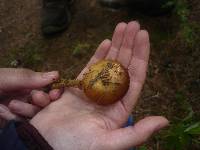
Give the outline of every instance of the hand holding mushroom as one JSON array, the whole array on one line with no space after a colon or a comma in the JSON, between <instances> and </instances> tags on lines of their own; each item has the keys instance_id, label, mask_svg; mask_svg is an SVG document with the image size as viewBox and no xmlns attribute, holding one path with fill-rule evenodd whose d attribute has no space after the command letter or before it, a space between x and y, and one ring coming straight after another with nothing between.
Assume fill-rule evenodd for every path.
<instances>
[{"instance_id":1,"label":"hand holding mushroom","mask_svg":"<svg viewBox=\"0 0 200 150\"><path fill-rule=\"evenodd\" d=\"M143 85L145 80L149 56L150 46L148 32L140 29L139 23L133 21L128 23L119 23L116 28L113 35L112 40L104 40L100 45L94 55L89 62L84 70L80 74L77 79L77 81L82 81L81 86L83 90L71 87L65 89L64 93L60 99L52 103L36 115L30 122L41 134L55 150L115 150L128 149L143 143L155 132L168 125L168 121L164 117L158 116L147 117L139 121L133 126L122 128L133 108L136 104ZM110 78L111 71L107 75L105 68L109 69L114 67L115 69L121 67L128 71L129 78L123 81L128 82L128 91L120 95L118 100L112 101L112 104L106 105L99 105L100 101L102 102L106 95L99 96L90 91L95 86L97 90L97 94L101 93L102 84L106 84L102 87L109 85L110 86L122 84L121 79L113 80L117 78ZM104 68L90 74L92 69L91 67L93 64L98 65ZM97 99L97 103L87 99L92 99ZM99 64L99 60L110 60L102 62ZM108 90L113 91L113 86L110 90L107 86ZM120 89L123 90L127 88L125 87ZM104 77L108 75L108 79ZM114 61L118 63L111 63Z\"/></svg>"},{"instance_id":2,"label":"hand holding mushroom","mask_svg":"<svg viewBox=\"0 0 200 150\"><path fill-rule=\"evenodd\" d=\"M35 72L31 70L27 69L5 68L0 68L0 127L2 127L7 123L5 122L11 120L20 121L24 120L27 118L32 118L35 114L41 110L41 107L44 107L50 103L50 102L55 100L59 98L60 94L60 90L53 90L48 92L50 93L43 92L41 89L46 86L52 83L56 78L56 81L59 77L59 75L57 71L50 72L46 73L42 72Z\"/></svg>"}]
</instances>

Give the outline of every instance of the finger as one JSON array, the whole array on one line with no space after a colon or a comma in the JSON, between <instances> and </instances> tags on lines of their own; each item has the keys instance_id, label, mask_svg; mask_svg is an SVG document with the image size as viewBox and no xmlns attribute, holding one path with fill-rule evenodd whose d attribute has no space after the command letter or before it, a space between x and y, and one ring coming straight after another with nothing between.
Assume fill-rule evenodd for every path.
<instances>
[{"instance_id":1,"label":"finger","mask_svg":"<svg viewBox=\"0 0 200 150\"><path fill-rule=\"evenodd\" d=\"M59 76L57 71L48 72L48 73L35 72L31 70L25 69L4 68L3 68L0 70L1 77L0 75L0 81L1 85L0 86L0 90L7 91L12 91L25 89L29 89L40 88L47 85L51 83L55 80L57 80Z\"/></svg>"},{"instance_id":2,"label":"finger","mask_svg":"<svg viewBox=\"0 0 200 150\"><path fill-rule=\"evenodd\" d=\"M42 107L43 107L47 106L50 102L50 96L46 93L42 91L33 90L31 93L32 99L32 103L37 106Z\"/></svg>"},{"instance_id":3,"label":"finger","mask_svg":"<svg viewBox=\"0 0 200 150\"><path fill-rule=\"evenodd\" d=\"M130 22L129 22L126 28L124 37L121 47L119 51L118 59L117 59L124 67L128 67L129 64L132 57L133 51L133 46L135 42L135 37L138 32L140 28L140 26L138 22L134 21Z\"/></svg>"},{"instance_id":4,"label":"finger","mask_svg":"<svg viewBox=\"0 0 200 150\"><path fill-rule=\"evenodd\" d=\"M116 27L114 32L113 35L112 40L112 44L107 56L106 55L106 59L116 60L115 59L117 58L119 51L120 48L124 37L124 33L126 29L127 25L126 23L119 23Z\"/></svg>"},{"instance_id":5,"label":"finger","mask_svg":"<svg viewBox=\"0 0 200 150\"><path fill-rule=\"evenodd\" d=\"M58 100L61 96L63 92L63 90L61 89L53 89L55 90L51 90L49 93L50 100L53 101Z\"/></svg>"},{"instance_id":6,"label":"finger","mask_svg":"<svg viewBox=\"0 0 200 150\"><path fill-rule=\"evenodd\" d=\"M163 117L157 116L153 116L155 117L146 117L145 119L141 120L133 126L131 126L124 128L114 130L110 132L104 137L103 136L102 144L105 145L105 149L115 150L128 149L139 145L144 143L153 133L157 132L161 129L167 126L169 123L167 119Z\"/></svg>"},{"instance_id":7,"label":"finger","mask_svg":"<svg viewBox=\"0 0 200 150\"><path fill-rule=\"evenodd\" d=\"M104 59L107 54L109 50L111 45L111 41L107 39L103 41L99 46L96 51L94 55L90 60L86 66L82 71L77 78L78 79L82 79L83 74L88 71L89 65L90 67L92 63L93 64L102 59Z\"/></svg>"},{"instance_id":8,"label":"finger","mask_svg":"<svg viewBox=\"0 0 200 150\"><path fill-rule=\"evenodd\" d=\"M150 47L149 36L147 31L142 30L137 33L136 38L134 49L134 53L131 61L129 66L128 67L130 79L130 82L129 89L122 101L123 102L126 109L129 113L131 111L133 107L136 103L144 83L146 77L146 73L148 64L149 55L150 51Z\"/></svg>"},{"instance_id":9,"label":"finger","mask_svg":"<svg viewBox=\"0 0 200 150\"><path fill-rule=\"evenodd\" d=\"M13 120L18 121L22 121L23 119L17 115L13 113L5 106L0 104L0 117L8 121Z\"/></svg>"},{"instance_id":10,"label":"finger","mask_svg":"<svg viewBox=\"0 0 200 150\"><path fill-rule=\"evenodd\" d=\"M30 118L37 114L40 110L40 108L31 104L23 102L16 100L12 100L9 104L9 106L8 106L11 111L12 112L16 114L20 115L24 117L28 117Z\"/></svg>"}]
</instances>

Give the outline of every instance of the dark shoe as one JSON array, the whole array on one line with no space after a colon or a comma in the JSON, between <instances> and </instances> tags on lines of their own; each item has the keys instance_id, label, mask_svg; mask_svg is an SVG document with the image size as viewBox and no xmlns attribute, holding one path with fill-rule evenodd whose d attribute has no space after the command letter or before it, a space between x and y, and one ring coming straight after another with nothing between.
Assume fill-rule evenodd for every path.
<instances>
[{"instance_id":1,"label":"dark shoe","mask_svg":"<svg viewBox=\"0 0 200 150\"><path fill-rule=\"evenodd\" d=\"M69 9L70 3L73 1L71 0L43 0L43 6L42 23L42 33L45 35L50 35L58 33L65 30L68 26L71 20L71 14Z\"/></svg>"},{"instance_id":2,"label":"dark shoe","mask_svg":"<svg viewBox=\"0 0 200 150\"><path fill-rule=\"evenodd\" d=\"M103 6L113 9L119 9L125 7L127 7L129 3L130 0L99 0L100 4Z\"/></svg>"},{"instance_id":3,"label":"dark shoe","mask_svg":"<svg viewBox=\"0 0 200 150\"><path fill-rule=\"evenodd\" d=\"M170 13L173 9L174 7L174 3L170 3L169 4L170 0L99 0L100 4L102 4L104 6L115 9L124 8L131 8L131 10L138 11L144 13L148 15L162 15Z\"/></svg>"},{"instance_id":4,"label":"dark shoe","mask_svg":"<svg viewBox=\"0 0 200 150\"><path fill-rule=\"evenodd\" d=\"M175 4L176 3L171 3L171 0L132 0L130 4L133 10L135 8L136 10L141 12L147 15L156 16L165 15L171 13L173 11Z\"/></svg>"}]
</instances>

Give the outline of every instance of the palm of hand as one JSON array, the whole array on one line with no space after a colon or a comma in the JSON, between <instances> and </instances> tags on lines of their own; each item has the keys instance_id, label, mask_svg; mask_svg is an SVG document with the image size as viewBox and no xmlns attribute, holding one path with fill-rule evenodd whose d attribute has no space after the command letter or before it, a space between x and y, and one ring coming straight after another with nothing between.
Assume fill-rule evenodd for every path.
<instances>
[{"instance_id":1,"label":"palm of hand","mask_svg":"<svg viewBox=\"0 0 200 150\"><path fill-rule=\"evenodd\" d=\"M128 69L130 77L130 84L128 92L123 99L112 105L108 106L100 106L90 102L87 100L82 91L72 88L66 89L60 100L55 102L42 111L31 120L31 122L45 138L53 148L61 150L66 148L70 150L108 150L127 149L143 142L151 135L153 131L166 125L167 123L166 119L159 117L151 118L147 118L139 122L133 127L121 128L126 121L134 105L135 105L145 79L146 70L148 62L149 52L149 43L148 32L140 30L139 24L135 22L130 22L129 24L121 23L116 28L111 42L108 40L103 41L86 67L78 77L80 80L90 65L102 59L109 59L116 60L126 67ZM151 127L146 127L145 122L151 125ZM150 124L154 122L154 126Z\"/></svg>"},{"instance_id":2,"label":"palm of hand","mask_svg":"<svg viewBox=\"0 0 200 150\"><path fill-rule=\"evenodd\" d=\"M102 150L108 149L104 147L105 140L109 138L106 131L111 131L115 129L120 128L122 124L124 124L127 119L128 113L124 109L120 101L113 105L105 107L90 103L82 99L87 99L86 97L82 96L82 92L75 89L70 89L65 91L65 92L61 99L55 102L46 109L39 113L42 115L37 115L32 121L33 124L36 124L36 128L40 129L47 124L49 125L40 133L47 138L45 139L55 148L53 149L65 150L66 148L75 150L79 150L100 149L99 144ZM40 120L40 125L38 127L36 121ZM60 142L64 136L66 142ZM43 120L45 124L41 123ZM51 120L47 119L51 117ZM57 138L52 138L52 136L55 137ZM76 141L76 144L73 143ZM102 143L98 143L101 141ZM110 113L115 112L117 113Z\"/></svg>"}]
</instances>

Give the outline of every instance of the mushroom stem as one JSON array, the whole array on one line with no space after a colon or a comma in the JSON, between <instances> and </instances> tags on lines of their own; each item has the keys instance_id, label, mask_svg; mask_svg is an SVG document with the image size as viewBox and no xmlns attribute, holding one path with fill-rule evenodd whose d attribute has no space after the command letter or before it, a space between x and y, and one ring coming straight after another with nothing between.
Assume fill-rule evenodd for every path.
<instances>
[{"instance_id":1,"label":"mushroom stem","mask_svg":"<svg viewBox=\"0 0 200 150\"><path fill-rule=\"evenodd\" d=\"M73 87L80 88L81 90L82 85L81 84L81 80L72 80L64 79L60 79L60 80L52 84L51 89L58 89L66 87Z\"/></svg>"}]
</instances>

